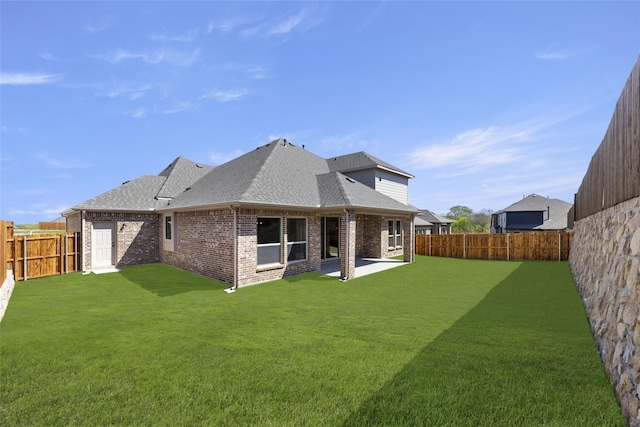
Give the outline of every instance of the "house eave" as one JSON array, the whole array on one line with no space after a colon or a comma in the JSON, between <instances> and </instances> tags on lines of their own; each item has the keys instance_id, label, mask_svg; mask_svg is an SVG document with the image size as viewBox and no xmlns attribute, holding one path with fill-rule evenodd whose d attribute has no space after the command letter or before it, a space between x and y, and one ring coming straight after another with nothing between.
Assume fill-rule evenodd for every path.
<instances>
[{"instance_id":1,"label":"house eave","mask_svg":"<svg viewBox=\"0 0 640 427\"><path fill-rule=\"evenodd\" d=\"M379 215L416 215L419 210L408 207L405 209L396 209L380 208L368 206L346 205L325 206L321 205L313 206L304 206L289 204L259 203L253 202L239 202L222 203L187 207L172 208L169 204L169 206L155 210L159 213L168 212L186 212L216 210L227 209L254 209L273 210L296 211L321 213L332 213L341 211L344 209L356 211L357 213Z\"/></svg>"}]
</instances>

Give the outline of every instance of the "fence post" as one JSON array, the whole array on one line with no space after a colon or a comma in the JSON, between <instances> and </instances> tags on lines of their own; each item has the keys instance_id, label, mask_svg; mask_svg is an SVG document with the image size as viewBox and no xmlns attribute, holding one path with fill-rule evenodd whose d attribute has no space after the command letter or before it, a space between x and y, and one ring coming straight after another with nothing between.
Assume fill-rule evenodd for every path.
<instances>
[{"instance_id":1,"label":"fence post","mask_svg":"<svg viewBox=\"0 0 640 427\"><path fill-rule=\"evenodd\" d=\"M433 235L429 234L429 256L432 256L432 248L431 250L432 246L432 236Z\"/></svg>"},{"instance_id":2,"label":"fence post","mask_svg":"<svg viewBox=\"0 0 640 427\"><path fill-rule=\"evenodd\" d=\"M561 261L561 234L562 233L558 232L558 261Z\"/></svg>"},{"instance_id":3,"label":"fence post","mask_svg":"<svg viewBox=\"0 0 640 427\"><path fill-rule=\"evenodd\" d=\"M27 279L27 235L24 235L23 238L23 280L26 281Z\"/></svg>"},{"instance_id":4,"label":"fence post","mask_svg":"<svg viewBox=\"0 0 640 427\"><path fill-rule=\"evenodd\" d=\"M63 239L64 239L64 256L65 274L68 274L68 234L65 232Z\"/></svg>"},{"instance_id":5,"label":"fence post","mask_svg":"<svg viewBox=\"0 0 640 427\"><path fill-rule=\"evenodd\" d=\"M466 259L466 233L464 233L463 236L463 259Z\"/></svg>"},{"instance_id":6,"label":"fence post","mask_svg":"<svg viewBox=\"0 0 640 427\"><path fill-rule=\"evenodd\" d=\"M74 271L78 271L78 241L77 236L78 238L78 232L75 232L74 235Z\"/></svg>"},{"instance_id":7,"label":"fence post","mask_svg":"<svg viewBox=\"0 0 640 427\"><path fill-rule=\"evenodd\" d=\"M509 233L507 233L507 260L510 260L510 244Z\"/></svg>"}]
</instances>

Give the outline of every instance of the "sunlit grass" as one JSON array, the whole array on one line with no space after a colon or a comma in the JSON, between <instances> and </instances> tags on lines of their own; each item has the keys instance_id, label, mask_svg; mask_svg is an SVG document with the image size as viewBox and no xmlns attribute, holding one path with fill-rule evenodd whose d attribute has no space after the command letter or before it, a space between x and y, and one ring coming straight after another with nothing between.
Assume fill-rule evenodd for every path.
<instances>
[{"instance_id":1,"label":"sunlit grass","mask_svg":"<svg viewBox=\"0 0 640 427\"><path fill-rule=\"evenodd\" d=\"M97 276L74 274L18 283L0 329L1 360L0 425L465 425L625 425L603 369L566 262L526 263L460 260L418 257L416 263L343 283L315 273L241 289L232 295L222 291L226 285L162 265L131 267L117 273Z\"/></svg>"}]
</instances>

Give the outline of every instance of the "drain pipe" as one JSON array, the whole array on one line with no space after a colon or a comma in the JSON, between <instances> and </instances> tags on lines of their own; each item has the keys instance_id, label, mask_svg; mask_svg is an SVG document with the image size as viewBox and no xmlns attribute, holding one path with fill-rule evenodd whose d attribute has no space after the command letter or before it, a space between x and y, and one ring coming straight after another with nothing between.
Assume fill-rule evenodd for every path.
<instances>
[{"instance_id":1,"label":"drain pipe","mask_svg":"<svg viewBox=\"0 0 640 427\"><path fill-rule=\"evenodd\" d=\"M225 289L225 292L232 293L236 291L238 287L238 247L237 214L237 209L230 205L229 208L233 213L233 250L233 279L230 288Z\"/></svg>"},{"instance_id":2,"label":"drain pipe","mask_svg":"<svg viewBox=\"0 0 640 427\"><path fill-rule=\"evenodd\" d=\"M349 279L348 274L349 270L350 254L349 252L350 248L350 227L349 214L346 208L343 208L343 214L345 214L345 253L346 251L345 258L345 275L340 280L345 281Z\"/></svg>"}]
</instances>

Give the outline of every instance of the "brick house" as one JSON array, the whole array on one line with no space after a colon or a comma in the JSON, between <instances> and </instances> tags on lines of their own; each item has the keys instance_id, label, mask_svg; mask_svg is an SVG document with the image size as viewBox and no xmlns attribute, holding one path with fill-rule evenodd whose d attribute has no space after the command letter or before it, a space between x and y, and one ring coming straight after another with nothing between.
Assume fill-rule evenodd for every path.
<instances>
[{"instance_id":1,"label":"brick house","mask_svg":"<svg viewBox=\"0 0 640 427\"><path fill-rule=\"evenodd\" d=\"M75 206L63 213L67 218L68 230L82 232L83 271L160 262L228 283L234 288L320 269L322 262L339 260L342 279L355 277L355 261L357 257L383 258L401 255L406 262L412 262L414 254L414 217L418 210L408 204L408 181L412 175L366 153L357 153L325 159L280 138L217 167L204 166L179 157L157 176L144 176Z\"/></svg>"}]
</instances>

